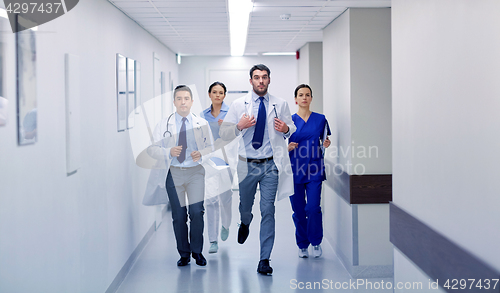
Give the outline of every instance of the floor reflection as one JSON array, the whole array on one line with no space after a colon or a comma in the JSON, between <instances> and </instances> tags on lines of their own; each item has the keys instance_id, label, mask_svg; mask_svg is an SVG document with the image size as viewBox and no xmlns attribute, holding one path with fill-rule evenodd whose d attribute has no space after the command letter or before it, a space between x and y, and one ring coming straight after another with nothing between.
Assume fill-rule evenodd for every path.
<instances>
[{"instance_id":1,"label":"floor reflection","mask_svg":"<svg viewBox=\"0 0 500 293\"><path fill-rule=\"evenodd\" d=\"M272 276L265 276L257 274L257 268L259 260L259 232L260 214L257 203L254 209L254 218L250 226L250 234L244 245L237 244L237 227L235 223L239 221L238 208L238 200L233 200L233 223L227 241L219 241L219 253L208 254L209 243L205 228L205 243L203 253L207 260L207 266L203 267L197 266L194 260L186 267L177 267L176 263L179 258L176 248L176 244L169 211L165 216L161 225L116 293L147 293L186 292L219 293L246 292L250 293L259 292L297 292L297 288L293 289L293 279L297 282L320 282L324 280L336 282L349 282L351 278L327 243L323 243L323 256L317 259L313 258L302 259L298 257L294 236L294 229L289 201L285 200L276 203L276 239L270 263L274 270ZM333 291L331 290L313 289L306 292ZM341 290L346 293L366 291ZM239 195L235 193L235 199ZM255 200L259 200L258 195Z\"/></svg>"}]
</instances>

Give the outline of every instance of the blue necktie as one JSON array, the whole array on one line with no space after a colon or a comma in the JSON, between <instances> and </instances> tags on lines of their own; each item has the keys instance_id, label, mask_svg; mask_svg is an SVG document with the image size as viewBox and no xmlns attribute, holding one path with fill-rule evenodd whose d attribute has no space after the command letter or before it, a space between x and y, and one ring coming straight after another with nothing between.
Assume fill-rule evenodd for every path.
<instances>
[{"instance_id":1,"label":"blue necktie","mask_svg":"<svg viewBox=\"0 0 500 293\"><path fill-rule=\"evenodd\" d=\"M180 131L178 143L178 146L183 146L183 147L180 154L177 159L180 162L178 163L182 163L185 159L186 155L187 144L186 127L185 122L187 119L188 118L184 117L182 119L182 125Z\"/></svg>"},{"instance_id":2,"label":"blue necktie","mask_svg":"<svg viewBox=\"0 0 500 293\"><path fill-rule=\"evenodd\" d=\"M266 120L266 110L264 102L264 97L260 97L259 96L260 102L256 124L254 134L252 141L252 145L254 149L258 149L262 146L265 128Z\"/></svg>"}]
</instances>

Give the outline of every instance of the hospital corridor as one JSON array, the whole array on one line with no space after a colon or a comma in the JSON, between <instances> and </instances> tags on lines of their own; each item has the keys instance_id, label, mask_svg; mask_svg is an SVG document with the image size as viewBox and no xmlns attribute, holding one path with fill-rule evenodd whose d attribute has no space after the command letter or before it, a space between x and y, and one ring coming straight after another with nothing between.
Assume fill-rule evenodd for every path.
<instances>
[{"instance_id":1,"label":"hospital corridor","mask_svg":"<svg viewBox=\"0 0 500 293\"><path fill-rule=\"evenodd\" d=\"M500 161L500 0L90 0L32 1L4 0L0 5L0 293L67 293L372 292L417 293L500 292L500 223L498 181Z\"/></svg>"},{"instance_id":2,"label":"hospital corridor","mask_svg":"<svg viewBox=\"0 0 500 293\"><path fill-rule=\"evenodd\" d=\"M175 250L175 242L171 223L170 212L166 213L160 226L116 292L120 293L139 292L292 292L309 287L308 292L338 290L345 292L372 292L366 282L372 282L379 288L380 292L393 292L387 289L386 282L393 282L393 278L368 278L359 282L351 277L335 254L332 248L325 245L323 249L323 256L319 258L298 258L294 238L294 228L291 218L291 212L288 202L284 200L276 203L276 223L277 229L275 245L271 259L271 263L275 271L272 276L264 276L257 274L257 264L255 260L259 252L258 232L259 212L258 206L254 208L255 217L250 228L250 235L246 243L241 245L236 242L237 226L230 227L229 238L223 242L219 241L219 252L212 254L208 254L208 244L204 249L204 254L207 259L207 267L197 266L192 259L191 264L185 267L176 267L178 257ZM233 200L233 218L237 216L237 200ZM238 192L234 191L234 198L238 198ZM379 286L384 286L385 291Z\"/></svg>"}]
</instances>

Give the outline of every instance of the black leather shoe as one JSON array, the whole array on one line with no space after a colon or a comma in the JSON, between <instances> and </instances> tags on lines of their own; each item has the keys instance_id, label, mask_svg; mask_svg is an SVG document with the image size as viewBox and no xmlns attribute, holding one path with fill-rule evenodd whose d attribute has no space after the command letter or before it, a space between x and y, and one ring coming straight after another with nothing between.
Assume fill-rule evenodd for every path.
<instances>
[{"instance_id":1,"label":"black leather shoe","mask_svg":"<svg viewBox=\"0 0 500 293\"><path fill-rule=\"evenodd\" d=\"M178 266L184 266L188 265L190 261L190 257L182 257L178 260L177 265Z\"/></svg>"},{"instance_id":2,"label":"black leather shoe","mask_svg":"<svg viewBox=\"0 0 500 293\"><path fill-rule=\"evenodd\" d=\"M246 240L249 234L249 225L244 225L246 224L241 223L239 228L238 235L238 242L239 244L243 244Z\"/></svg>"},{"instance_id":3,"label":"black leather shoe","mask_svg":"<svg viewBox=\"0 0 500 293\"><path fill-rule=\"evenodd\" d=\"M193 251L192 255L195 260L197 265L202 266L206 266L207 263L206 260L202 254L203 253L194 253Z\"/></svg>"},{"instance_id":4,"label":"black leather shoe","mask_svg":"<svg viewBox=\"0 0 500 293\"><path fill-rule=\"evenodd\" d=\"M272 275L273 270L271 266L270 268L269 260L267 259L263 259L265 260L260 260L260 263L259 261L257 272L264 275Z\"/></svg>"}]
</instances>

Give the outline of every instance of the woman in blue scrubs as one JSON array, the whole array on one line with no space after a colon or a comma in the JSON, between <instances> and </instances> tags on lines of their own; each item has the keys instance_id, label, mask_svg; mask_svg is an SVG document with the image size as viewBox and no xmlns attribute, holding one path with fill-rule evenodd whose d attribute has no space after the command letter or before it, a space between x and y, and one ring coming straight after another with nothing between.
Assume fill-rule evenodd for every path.
<instances>
[{"instance_id":1,"label":"woman in blue scrubs","mask_svg":"<svg viewBox=\"0 0 500 293\"><path fill-rule=\"evenodd\" d=\"M218 250L218 239L219 217L222 223L221 232L221 240L225 241L228 237L231 220L232 191L230 187L230 183L224 181L222 172L228 170L226 169L213 172L207 172L206 174L210 173L211 177L206 180L206 198L205 203L207 218L208 237L211 244L209 249L209 253L216 253ZM208 108L201 112L201 116L208 121L215 141L220 138L219 133L219 128L230 107L223 102L226 95L226 88L224 84L220 82L215 82L209 86L208 93L212 103ZM224 157L222 150L220 156L214 155L210 159L217 167L224 166L228 166Z\"/></svg>"},{"instance_id":2,"label":"woman in blue scrubs","mask_svg":"<svg viewBox=\"0 0 500 293\"><path fill-rule=\"evenodd\" d=\"M304 258L309 257L308 246L313 245L313 256L317 258L322 254L321 244L323 236L322 219L322 214L320 205L321 199L321 191L322 181L326 179L324 169L324 163L323 156L324 148L330 147L330 141L327 136L331 134L325 115L313 112L309 109L313 97L311 87L305 84L301 84L295 90L295 101L299 108L297 112L292 117L297 129L289 139L289 144L288 149L294 177L294 193L290 198L292 208L294 212L292 216L296 229L296 242L299 248L299 257Z\"/></svg>"}]
</instances>

